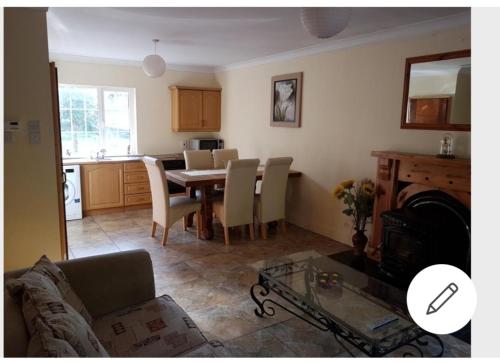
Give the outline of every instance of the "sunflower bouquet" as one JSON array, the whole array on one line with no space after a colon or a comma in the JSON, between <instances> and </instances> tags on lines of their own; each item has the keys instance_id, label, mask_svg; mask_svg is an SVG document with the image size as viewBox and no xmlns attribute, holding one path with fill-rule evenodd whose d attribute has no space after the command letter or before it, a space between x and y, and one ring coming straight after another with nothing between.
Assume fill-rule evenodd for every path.
<instances>
[{"instance_id":1,"label":"sunflower bouquet","mask_svg":"<svg viewBox=\"0 0 500 362\"><path fill-rule=\"evenodd\" d=\"M366 227L367 220L372 216L375 193L375 184L369 179L363 179L357 183L355 180L347 180L337 185L333 191L333 196L338 199L343 201L347 208L342 211L345 214L353 217L355 232L364 232Z\"/></svg>"}]
</instances>

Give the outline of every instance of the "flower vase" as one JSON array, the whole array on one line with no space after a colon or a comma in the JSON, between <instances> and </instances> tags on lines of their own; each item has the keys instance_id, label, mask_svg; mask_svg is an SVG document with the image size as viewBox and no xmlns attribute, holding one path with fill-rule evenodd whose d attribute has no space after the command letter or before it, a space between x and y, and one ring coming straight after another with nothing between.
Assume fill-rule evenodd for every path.
<instances>
[{"instance_id":1,"label":"flower vase","mask_svg":"<svg viewBox=\"0 0 500 362\"><path fill-rule=\"evenodd\" d=\"M360 256L364 255L364 251L368 240L367 236L364 233L364 231L358 230L352 237L353 248L353 252L355 256Z\"/></svg>"}]
</instances>

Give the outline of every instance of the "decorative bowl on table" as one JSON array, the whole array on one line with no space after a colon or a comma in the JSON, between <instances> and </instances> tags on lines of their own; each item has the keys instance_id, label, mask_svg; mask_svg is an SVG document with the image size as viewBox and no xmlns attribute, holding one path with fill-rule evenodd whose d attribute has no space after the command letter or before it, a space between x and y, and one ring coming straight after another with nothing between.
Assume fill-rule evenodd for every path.
<instances>
[{"instance_id":1,"label":"decorative bowl on table","mask_svg":"<svg viewBox=\"0 0 500 362\"><path fill-rule=\"evenodd\" d=\"M340 297L342 294L342 289L343 279L342 275L336 272L318 272L316 275L316 281L317 285L320 289L329 290L329 294L333 293L336 296Z\"/></svg>"}]
</instances>

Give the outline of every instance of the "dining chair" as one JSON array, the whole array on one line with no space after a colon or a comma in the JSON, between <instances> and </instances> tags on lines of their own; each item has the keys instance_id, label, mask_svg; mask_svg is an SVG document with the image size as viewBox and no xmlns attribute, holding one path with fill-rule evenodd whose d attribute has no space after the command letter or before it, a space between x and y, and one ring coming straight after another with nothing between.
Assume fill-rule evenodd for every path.
<instances>
[{"instance_id":1,"label":"dining chair","mask_svg":"<svg viewBox=\"0 0 500 362\"><path fill-rule=\"evenodd\" d=\"M242 160L230 160L228 163L224 194L222 198L215 199L213 203L213 209L216 216L221 222L224 228L224 234L225 244L229 246L229 228L235 226L248 225L249 231L250 239L254 241L254 219L253 215L255 186L257 170L259 163L259 159L246 159Z\"/></svg>"},{"instance_id":2,"label":"dining chair","mask_svg":"<svg viewBox=\"0 0 500 362\"><path fill-rule=\"evenodd\" d=\"M184 150L184 157L187 170L198 170L213 169L214 167L213 159L210 150Z\"/></svg>"},{"instance_id":3,"label":"dining chair","mask_svg":"<svg viewBox=\"0 0 500 362\"><path fill-rule=\"evenodd\" d=\"M215 149L212 151L214 163L214 168L218 169L222 169L226 168L226 164L231 160L237 160L239 159L238 154L238 150L236 149Z\"/></svg>"},{"instance_id":4,"label":"dining chair","mask_svg":"<svg viewBox=\"0 0 500 362\"><path fill-rule=\"evenodd\" d=\"M212 154L210 150L184 150L185 166L187 170L200 170L213 169L214 167ZM201 191L190 188L186 188L186 194L193 198L196 197L201 198Z\"/></svg>"},{"instance_id":5,"label":"dining chair","mask_svg":"<svg viewBox=\"0 0 500 362\"><path fill-rule=\"evenodd\" d=\"M201 203L196 199L191 198L187 196L177 196L169 197L168 185L163 164L161 160L151 157L146 156L142 158L148 173L152 197L153 215L151 236L155 237L156 228L158 224L164 228L162 239L162 245L165 246L168 238L168 230L174 223L192 213L196 213L197 237L200 238L201 232ZM184 230L186 230L186 224L184 218Z\"/></svg>"},{"instance_id":6,"label":"dining chair","mask_svg":"<svg viewBox=\"0 0 500 362\"><path fill-rule=\"evenodd\" d=\"M279 221L283 232L286 232L285 214L285 206L287 185L289 169L294 158L288 157L281 157L279 158L271 158L267 160L264 170L262 181L260 194L255 196L255 213L260 226L261 235L263 239L267 239L267 223L274 221Z\"/></svg>"}]
</instances>

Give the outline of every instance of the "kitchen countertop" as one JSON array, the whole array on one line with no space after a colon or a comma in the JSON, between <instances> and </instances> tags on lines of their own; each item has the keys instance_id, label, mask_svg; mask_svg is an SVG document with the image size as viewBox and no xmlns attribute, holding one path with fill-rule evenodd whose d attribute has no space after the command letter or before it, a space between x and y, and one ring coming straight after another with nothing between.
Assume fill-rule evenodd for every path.
<instances>
[{"instance_id":1,"label":"kitchen countertop","mask_svg":"<svg viewBox=\"0 0 500 362\"><path fill-rule=\"evenodd\" d=\"M63 159L63 165L86 164L111 163L137 162L142 160L143 155L133 155L129 156L110 156L103 159L81 158L67 158ZM184 158L182 153L171 153L173 154L151 155L154 157L163 160L181 160Z\"/></svg>"}]
</instances>

